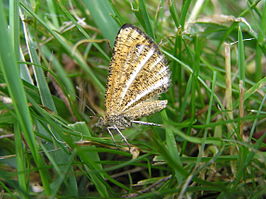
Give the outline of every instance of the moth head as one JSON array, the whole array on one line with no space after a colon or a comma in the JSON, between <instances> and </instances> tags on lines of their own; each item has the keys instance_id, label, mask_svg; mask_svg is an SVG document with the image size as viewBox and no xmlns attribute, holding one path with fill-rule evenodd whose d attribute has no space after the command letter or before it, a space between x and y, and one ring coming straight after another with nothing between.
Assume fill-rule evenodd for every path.
<instances>
[{"instance_id":1,"label":"moth head","mask_svg":"<svg viewBox=\"0 0 266 199\"><path fill-rule=\"evenodd\" d=\"M104 116L101 117L100 116L96 124L95 125L96 127L101 128L105 127L106 125L106 120Z\"/></svg>"}]
</instances>

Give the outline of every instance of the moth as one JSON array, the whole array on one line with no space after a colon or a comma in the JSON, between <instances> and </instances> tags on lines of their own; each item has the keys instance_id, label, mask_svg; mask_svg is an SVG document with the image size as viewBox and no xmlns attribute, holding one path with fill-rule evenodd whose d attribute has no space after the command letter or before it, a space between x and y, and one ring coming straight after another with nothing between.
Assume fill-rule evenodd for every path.
<instances>
[{"instance_id":1,"label":"moth","mask_svg":"<svg viewBox=\"0 0 266 199\"><path fill-rule=\"evenodd\" d=\"M128 143L126 139L120 131L122 129L129 127L134 123L145 125L158 125L156 124L136 120L138 119L159 111L165 108L167 104L167 100L159 100L158 98L160 94L166 92L170 84L170 72L165 57L160 51L158 47L145 33L135 26L129 24L125 24L120 29L116 37L112 57L109 68L109 74L107 82L107 88L105 98L105 103L106 111L103 117L99 119L97 126L106 127L110 135L113 137L111 130L114 129L121 135L124 140Z\"/></svg>"}]
</instances>

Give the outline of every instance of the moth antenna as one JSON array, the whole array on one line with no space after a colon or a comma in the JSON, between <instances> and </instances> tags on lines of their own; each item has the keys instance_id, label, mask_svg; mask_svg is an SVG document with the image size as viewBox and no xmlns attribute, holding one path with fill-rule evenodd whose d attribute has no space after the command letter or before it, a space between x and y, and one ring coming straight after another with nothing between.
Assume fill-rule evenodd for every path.
<instances>
[{"instance_id":1,"label":"moth antenna","mask_svg":"<svg viewBox=\"0 0 266 199\"><path fill-rule=\"evenodd\" d=\"M92 108L91 108L87 105L85 105L85 109L86 108L94 115L92 116L96 116L97 115ZM76 98L80 101L83 100L78 96L76 94ZM76 89L80 91L82 90L77 86L76 85Z\"/></svg>"}]
</instances>

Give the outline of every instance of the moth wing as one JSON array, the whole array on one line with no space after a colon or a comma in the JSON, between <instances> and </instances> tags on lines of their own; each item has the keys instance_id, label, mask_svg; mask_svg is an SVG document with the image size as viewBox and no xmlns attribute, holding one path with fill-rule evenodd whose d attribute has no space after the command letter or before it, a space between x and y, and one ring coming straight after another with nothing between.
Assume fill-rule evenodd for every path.
<instances>
[{"instance_id":1,"label":"moth wing","mask_svg":"<svg viewBox=\"0 0 266 199\"><path fill-rule=\"evenodd\" d=\"M159 111L165 108L167 104L167 100L151 100L147 101L141 102L140 103L135 106L134 106L130 108L126 111L123 113L123 117L124 116L130 119L130 120L134 120L142 117L147 116L151 114Z\"/></svg>"},{"instance_id":2,"label":"moth wing","mask_svg":"<svg viewBox=\"0 0 266 199\"><path fill-rule=\"evenodd\" d=\"M130 108L142 102L156 97L167 90L170 84L170 76L169 67L168 67L164 56L159 50L156 44L155 44L150 40L149 45L140 45L138 48L138 54L136 61L132 63L134 64L133 70L130 74L128 79L127 79L120 95L120 100L119 98L118 103L121 109L121 113Z\"/></svg>"},{"instance_id":3,"label":"moth wing","mask_svg":"<svg viewBox=\"0 0 266 199\"><path fill-rule=\"evenodd\" d=\"M109 74L107 82L107 87L105 99L106 115L114 114L118 114L121 110L121 106L118 102L120 98L123 87L124 89L125 83L129 77L130 73L134 70L134 66L133 62L136 56L137 50L138 45L148 45L149 43L146 37L140 30L135 27L131 25L125 24L127 25L122 26L117 35L114 46L113 53L109 68Z\"/></svg>"},{"instance_id":4,"label":"moth wing","mask_svg":"<svg viewBox=\"0 0 266 199\"><path fill-rule=\"evenodd\" d=\"M110 65L110 71L108 79L108 84L106 94L106 115L117 115L121 114L140 103L156 97L167 90L170 84L170 73L164 56L160 51L157 45L143 32L134 26L130 25L123 25L116 38L113 55Z\"/></svg>"}]
</instances>

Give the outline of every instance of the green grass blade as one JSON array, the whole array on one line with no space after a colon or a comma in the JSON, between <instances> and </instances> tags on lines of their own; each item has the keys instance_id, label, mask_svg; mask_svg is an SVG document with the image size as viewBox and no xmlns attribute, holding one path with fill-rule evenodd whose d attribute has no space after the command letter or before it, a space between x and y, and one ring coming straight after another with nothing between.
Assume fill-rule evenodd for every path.
<instances>
[{"instance_id":1,"label":"green grass blade","mask_svg":"<svg viewBox=\"0 0 266 199\"><path fill-rule=\"evenodd\" d=\"M239 76L239 80L244 82L245 78L246 65L245 64L245 53L244 48L243 37L241 29L241 26L239 26L238 31L238 60Z\"/></svg>"},{"instance_id":2,"label":"green grass blade","mask_svg":"<svg viewBox=\"0 0 266 199\"><path fill-rule=\"evenodd\" d=\"M144 2L144 0L139 0L139 5L138 5L139 7L137 12L135 12L136 15L140 22L142 22L141 24L144 28L146 32L151 38L155 39L155 37L151 24L149 16L147 11L146 6Z\"/></svg>"},{"instance_id":3,"label":"green grass blade","mask_svg":"<svg viewBox=\"0 0 266 199\"><path fill-rule=\"evenodd\" d=\"M260 24L260 29L258 33L258 40L256 50L256 65L255 80L258 81L262 78L263 66L262 62L263 52L261 48L261 45L263 45L263 43L266 33L266 4L264 1L264 7L262 11L261 23Z\"/></svg>"},{"instance_id":4,"label":"green grass blade","mask_svg":"<svg viewBox=\"0 0 266 199\"><path fill-rule=\"evenodd\" d=\"M21 198L27 198L28 196L23 193L27 193L29 188L28 186L28 182L27 181L28 177L26 173L27 168L25 159L26 159L25 155L26 151L21 141L22 138L21 133L17 124L16 124L15 128L16 154L17 172L20 189L22 189L22 191L23 192L19 193Z\"/></svg>"},{"instance_id":5,"label":"green grass blade","mask_svg":"<svg viewBox=\"0 0 266 199\"><path fill-rule=\"evenodd\" d=\"M188 13L189 8L192 1L190 0L186 0L188 1L183 2L182 6L182 10L180 18L180 22L179 22L182 28L183 29L184 29L185 23L186 18Z\"/></svg>"},{"instance_id":6,"label":"green grass blade","mask_svg":"<svg viewBox=\"0 0 266 199\"><path fill-rule=\"evenodd\" d=\"M19 37L20 29L19 27L18 4L19 6L18 1L11 1L10 4L9 14L10 18L9 17L10 31L11 42L13 42L14 51L15 51L17 59L19 56L19 49L14 48L18 46L19 46Z\"/></svg>"},{"instance_id":7,"label":"green grass blade","mask_svg":"<svg viewBox=\"0 0 266 199\"><path fill-rule=\"evenodd\" d=\"M85 4L89 10L97 26L101 31L105 39L106 37L110 42L111 46L113 46L115 37L118 31L119 27L119 26L115 20L114 17L115 17L115 13L112 8L110 2L107 0L83 0Z\"/></svg>"}]
</instances>

